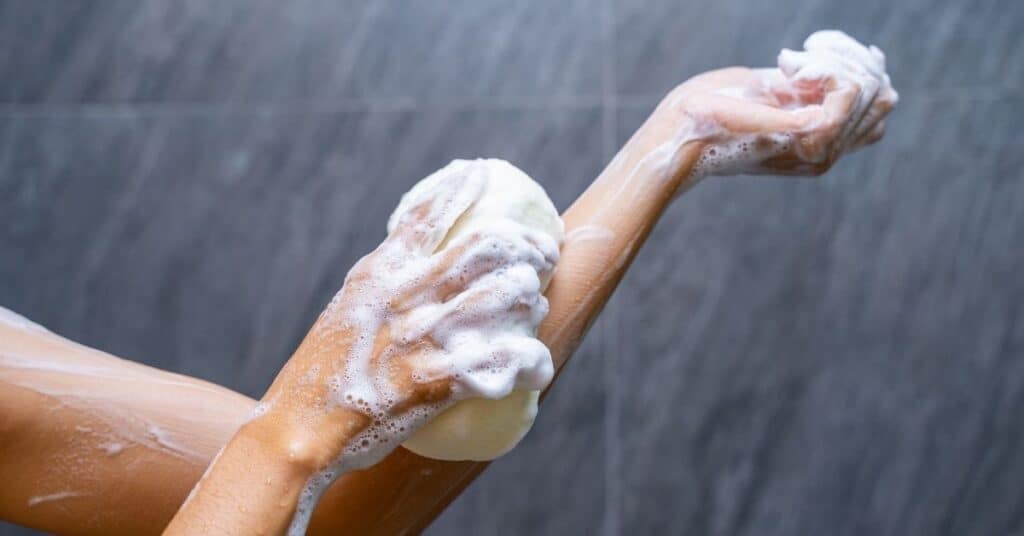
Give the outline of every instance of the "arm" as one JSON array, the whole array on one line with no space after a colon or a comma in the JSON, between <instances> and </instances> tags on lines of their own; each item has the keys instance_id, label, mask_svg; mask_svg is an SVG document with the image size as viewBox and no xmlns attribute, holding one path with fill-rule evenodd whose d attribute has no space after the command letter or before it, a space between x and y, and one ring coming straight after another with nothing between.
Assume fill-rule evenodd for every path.
<instances>
[{"instance_id":1,"label":"arm","mask_svg":"<svg viewBox=\"0 0 1024 536\"><path fill-rule=\"evenodd\" d=\"M670 201L706 176L745 173L817 175L826 171L840 156L882 138L885 118L898 98L888 83L880 50L865 48L845 36L835 45L854 54L871 54L877 61L870 76L832 74L820 65L829 53L811 45L812 53L783 52L780 69L729 68L700 75L672 90L588 189L563 215L567 233L558 267L547 293L551 309L538 334L551 351L556 370L561 371L608 299ZM344 476L332 490L347 500L330 503L331 514L314 517L314 532L347 530L363 534L390 534L425 528L488 464L477 462L443 462L420 457L399 448L386 459L368 470ZM725 159L740 143L765 147Z\"/></svg>"},{"instance_id":2,"label":"arm","mask_svg":"<svg viewBox=\"0 0 1024 536\"><path fill-rule=\"evenodd\" d=\"M216 385L120 359L69 341L0 307L0 476L0 517L40 529L61 534L159 533L221 446L226 443L256 402Z\"/></svg>"},{"instance_id":3,"label":"arm","mask_svg":"<svg viewBox=\"0 0 1024 536\"><path fill-rule=\"evenodd\" d=\"M221 445L225 445L253 409L255 402L217 386L120 360L38 330L23 335L35 349L10 344L18 338L0 335L0 433L15 440L0 442L0 465L9 477L0 488L0 516L58 533L153 533L160 530ZM824 77L785 84L778 71L731 69L700 76L672 91L597 180L564 215L568 233L559 267L548 293L551 311L539 330L558 369L565 364L671 198L695 183L700 174L728 174L735 169L698 166L708 148L728 147L730 128L739 134L771 137L781 133L820 149L817 154L785 149L742 170L779 173L821 173L843 151L874 141L882 134L882 119L896 98L879 89L852 88L841 81ZM399 448L371 469L345 474L325 495L314 515L310 533L338 532L388 533L425 527L487 464L463 462L443 462L419 457ZM63 368L32 372L8 358L18 354L43 363L60 363L64 356L76 356L110 372L101 374ZM174 431L165 442L185 449L170 449L135 419L134 414L150 415L157 431ZM845 98L847 113L834 104L831 118L825 112L827 98L840 90L857 99ZM680 139L680 129L710 118L713 129ZM104 436L83 429L113 432L123 448L114 454ZM113 390L106 375L135 374ZM876 101L859 114L853 105L866 94ZM79 386L78 396L52 388L53 384ZM79 461L64 467L46 461L57 457ZM851 133L844 142L838 132L847 125L860 125ZM91 403L88 395L98 394L104 403ZM763 90L778 82L777 92Z\"/></svg>"}]
</instances>

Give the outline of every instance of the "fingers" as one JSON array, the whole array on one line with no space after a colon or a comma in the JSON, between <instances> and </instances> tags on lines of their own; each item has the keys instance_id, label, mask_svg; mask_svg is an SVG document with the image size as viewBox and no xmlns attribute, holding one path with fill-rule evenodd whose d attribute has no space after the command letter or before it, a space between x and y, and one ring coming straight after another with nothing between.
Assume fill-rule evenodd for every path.
<instances>
[{"instance_id":1,"label":"fingers","mask_svg":"<svg viewBox=\"0 0 1024 536\"><path fill-rule=\"evenodd\" d=\"M415 253L429 255L435 250L461 215L466 212L481 195L485 184L484 177L459 169L444 177L431 187L422 189L407 211L401 215L395 228L388 237L387 242L400 245Z\"/></svg>"},{"instance_id":2,"label":"fingers","mask_svg":"<svg viewBox=\"0 0 1024 536\"><path fill-rule=\"evenodd\" d=\"M442 303L423 304L405 311L396 322L395 335L399 341L416 341L437 333L448 334L474 329L502 329L536 325L545 317L548 311L547 300L539 293L540 281L535 269L525 264L515 264L489 272L451 295Z\"/></svg>"},{"instance_id":3,"label":"fingers","mask_svg":"<svg viewBox=\"0 0 1024 536\"><path fill-rule=\"evenodd\" d=\"M446 308L439 322L439 329L460 329L492 326L521 325L538 325L548 311L547 300L539 293L540 281L536 271L530 266L523 264L516 264L491 273L481 278L468 288L445 303Z\"/></svg>"},{"instance_id":4,"label":"fingers","mask_svg":"<svg viewBox=\"0 0 1024 536\"><path fill-rule=\"evenodd\" d=\"M877 104L878 98L878 86L876 81L873 86L868 88L865 92L870 92L871 96L870 101L866 103L863 110L858 113L859 117L855 122L851 121L850 126L844 133L843 139L841 141L842 146L849 147L855 142L861 138L876 125L882 116L880 108Z\"/></svg>"},{"instance_id":5,"label":"fingers","mask_svg":"<svg viewBox=\"0 0 1024 536\"><path fill-rule=\"evenodd\" d=\"M529 259L524 259L483 274L444 302L421 305L405 312L394 324L392 335L399 343L406 341L411 344L424 339L435 341L435 350L418 356L415 363L416 377L425 382L448 380L453 383L458 398L475 397L500 398L515 388L538 388L547 384L552 374L550 355L546 347L536 339L533 329L548 313L548 301L541 295L538 271Z\"/></svg>"},{"instance_id":6,"label":"fingers","mask_svg":"<svg viewBox=\"0 0 1024 536\"><path fill-rule=\"evenodd\" d=\"M481 396L488 398L500 398L506 396L513 390L542 390L550 383L554 371L549 349L541 342L532 336L518 335L509 335L490 341L488 345L488 352L484 359L478 361L476 366L463 372L455 382L464 395Z\"/></svg>"},{"instance_id":7,"label":"fingers","mask_svg":"<svg viewBox=\"0 0 1024 536\"><path fill-rule=\"evenodd\" d=\"M451 382L452 393L456 399L475 398L497 399L506 396L514 390L539 390L545 388L550 382L554 372L549 349L532 335L510 333L488 338L481 337L478 333L465 333L460 342L442 353L436 353L426 357L419 365L418 377L430 378L423 383L440 382L439 378L446 378Z\"/></svg>"},{"instance_id":8,"label":"fingers","mask_svg":"<svg viewBox=\"0 0 1024 536\"><path fill-rule=\"evenodd\" d=\"M864 84L846 81L840 82L846 88L831 92L826 96L824 105L827 115L830 119L830 131L826 134L833 137L828 142L827 157L834 160L845 150L849 140L862 122L865 114L870 107L877 92L877 85L869 81Z\"/></svg>"},{"instance_id":9,"label":"fingers","mask_svg":"<svg viewBox=\"0 0 1024 536\"><path fill-rule=\"evenodd\" d=\"M444 251L435 254L438 263L443 266L447 265L455 267L457 272L473 275L478 275L495 267L519 263L525 263L539 272L551 269L558 258L558 244L548 235L531 230L519 223L510 221L494 221L474 232L457 238L448 245Z\"/></svg>"},{"instance_id":10,"label":"fingers","mask_svg":"<svg viewBox=\"0 0 1024 536\"><path fill-rule=\"evenodd\" d=\"M884 132L884 127L879 126L894 105L897 97L890 85L885 69L885 56L877 47L866 47L844 33L835 30L814 33L804 43L804 51L783 50L779 57L779 67L798 91L803 88L801 95L807 102L813 102L816 96L808 88L821 87L827 89L822 99L825 121L812 127L806 134L800 146L814 169L827 166L842 154L877 140Z\"/></svg>"},{"instance_id":11,"label":"fingers","mask_svg":"<svg viewBox=\"0 0 1024 536\"><path fill-rule=\"evenodd\" d=\"M473 233L451 242L441 251L434 254L425 266L425 272L417 278L415 284L396 297L396 308L403 309L425 302L443 302L464 289L481 276L509 264L510 260L499 252L503 249L492 240L487 240L481 234Z\"/></svg>"},{"instance_id":12,"label":"fingers","mask_svg":"<svg viewBox=\"0 0 1024 536\"><path fill-rule=\"evenodd\" d=\"M549 235L531 230L520 224L509 221L496 221L488 224L469 234L459 236L445 245L443 249L430 257L422 275L416 278L417 284L405 290L399 298L407 306L424 301L446 301L451 296L463 290L484 275L516 264L523 264L529 267L542 279L549 278L559 257L558 243Z\"/></svg>"},{"instance_id":13,"label":"fingers","mask_svg":"<svg viewBox=\"0 0 1024 536\"><path fill-rule=\"evenodd\" d=\"M878 125L884 122L884 120L893 109L898 98L897 93L889 88L882 88L878 93L875 99L867 111L857 131L854 135L854 144L867 137L874 131ZM874 141L878 141L876 137Z\"/></svg>"},{"instance_id":14,"label":"fingers","mask_svg":"<svg viewBox=\"0 0 1024 536\"><path fill-rule=\"evenodd\" d=\"M883 120L874 125L874 127L860 138L855 141L854 142L849 150L851 152L855 151L861 148L874 143L881 139L884 135L885 129L885 121Z\"/></svg>"}]
</instances>

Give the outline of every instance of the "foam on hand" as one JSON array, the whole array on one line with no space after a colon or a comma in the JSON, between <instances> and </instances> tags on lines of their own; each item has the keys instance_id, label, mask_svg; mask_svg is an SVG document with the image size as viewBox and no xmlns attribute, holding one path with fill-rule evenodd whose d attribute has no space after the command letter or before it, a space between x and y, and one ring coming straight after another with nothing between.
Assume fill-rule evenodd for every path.
<instances>
[{"instance_id":1,"label":"foam on hand","mask_svg":"<svg viewBox=\"0 0 1024 536\"><path fill-rule=\"evenodd\" d=\"M880 119L892 109L899 98L886 71L885 54L876 46L866 46L839 30L823 30L810 35L804 42L802 51L783 49L778 56L778 69L756 69L761 78L764 92L772 95L780 101L780 108L793 112L823 110L822 119L792 133L734 135L711 146L701 156L692 173L695 178L713 175L725 176L746 173L772 173L779 171L762 165L767 161L782 154L794 154L802 163L823 164L868 144L882 134ZM806 93L818 81L829 80L838 87L857 90L851 108L840 112L831 109L829 100L814 104L807 102ZM824 122L842 120L837 134L827 146L811 143L806 135L818 129L831 126ZM713 139L718 134L713 125L702 125L699 133L687 132L689 139ZM746 97L742 88L724 88L717 93L741 99Z\"/></svg>"},{"instance_id":2,"label":"foam on hand","mask_svg":"<svg viewBox=\"0 0 1024 536\"><path fill-rule=\"evenodd\" d=\"M563 223L554 205L542 187L522 171L505 161L494 159L456 160L443 169L419 182L405 195L388 221L388 231L393 230L399 219L423 190L433 188L444 175L453 172L467 172L480 175L484 181L484 190L474 204L462 215L448 232L438 249L444 249L453 241L494 224L515 223L544 234L560 244L564 233ZM531 428L536 415L539 390L516 390L501 399L472 398L460 401L420 429L403 443L404 447L422 456L446 460L491 460L511 450ZM551 272L541 275L541 291L545 290L551 276ZM537 325L529 327L534 333Z\"/></svg>"}]
</instances>

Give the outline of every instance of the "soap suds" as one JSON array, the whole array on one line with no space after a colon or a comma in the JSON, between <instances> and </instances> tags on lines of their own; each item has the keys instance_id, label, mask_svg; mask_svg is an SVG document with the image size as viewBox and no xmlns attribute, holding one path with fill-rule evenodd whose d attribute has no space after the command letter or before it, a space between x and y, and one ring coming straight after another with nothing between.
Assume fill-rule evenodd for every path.
<instances>
[{"instance_id":1,"label":"soap suds","mask_svg":"<svg viewBox=\"0 0 1024 536\"><path fill-rule=\"evenodd\" d=\"M113 456L118 454L124 450L124 444L119 442L106 442L100 444L99 447L102 450L109 456Z\"/></svg>"},{"instance_id":2,"label":"soap suds","mask_svg":"<svg viewBox=\"0 0 1024 536\"><path fill-rule=\"evenodd\" d=\"M609 242L615 239L615 234L610 230L601 226L588 224L580 226L567 233L565 237L565 243L571 243L589 241L598 241Z\"/></svg>"},{"instance_id":3,"label":"soap suds","mask_svg":"<svg viewBox=\"0 0 1024 536\"><path fill-rule=\"evenodd\" d=\"M186 446L180 441L176 439L174 433L152 423L148 428L148 432L158 444L168 451L188 459L202 459L201 454Z\"/></svg>"},{"instance_id":4,"label":"soap suds","mask_svg":"<svg viewBox=\"0 0 1024 536\"><path fill-rule=\"evenodd\" d=\"M31 497L27 502L27 506L32 507L36 506L40 504L72 498L84 496L85 494L79 492L69 491L63 491L56 493L45 495Z\"/></svg>"}]
</instances>

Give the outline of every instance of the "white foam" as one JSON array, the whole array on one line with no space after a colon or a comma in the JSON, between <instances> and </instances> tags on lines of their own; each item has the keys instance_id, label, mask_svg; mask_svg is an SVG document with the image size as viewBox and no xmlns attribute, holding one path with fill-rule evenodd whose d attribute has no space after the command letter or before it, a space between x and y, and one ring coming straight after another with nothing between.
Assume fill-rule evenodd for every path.
<instances>
[{"instance_id":1,"label":"white foam","mask_svg":"<svg viewBox=\"0 0 1024 536\"><path fill-rule=\"evenodd\" d=\"M122 452L124 448L124 444L120 442L110 441L112 442L105 442L100 444L99 447L101 450L105 451L108 456L114 456Z\"/></svg>"},{"instance_id":2,"label":"white foam","mask_svg":"<svg viewBox=\"0 0 1024 536\"><path fill-rule=\"evenodd\" d=\"M26 506L33 507L43 503L65 500L66 499L84 496L85 494L73 491L62 491L60 492L38 496L34 496L28 499Z\"/></svg>"},{"instance_id":3,"label":"white foam","mask_svg":"<svg viewBox=\"0 0 1024 536\"><path fill-rule=\"evenodd\" d=\"M176 439L175 434L155 424L150 424L147 430L154 440L168 451L176 454L181 457L188 459L202 459L202 454L195 451Z\"/></svg>"},{"instance_id":4,"label":"white foam","mask_svg":"<svg viewBox=\"0 0 1024 536\"><path fill-rule=\"evenodd\" d=\"M609 242L615 238L614 232L607 228L602 226L590 224L577 226L565 236L565 243L586 242L590 241Z\"/></svg>"}]
</instances>

